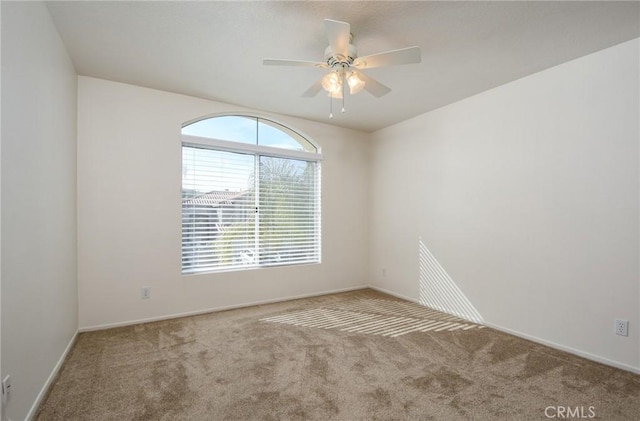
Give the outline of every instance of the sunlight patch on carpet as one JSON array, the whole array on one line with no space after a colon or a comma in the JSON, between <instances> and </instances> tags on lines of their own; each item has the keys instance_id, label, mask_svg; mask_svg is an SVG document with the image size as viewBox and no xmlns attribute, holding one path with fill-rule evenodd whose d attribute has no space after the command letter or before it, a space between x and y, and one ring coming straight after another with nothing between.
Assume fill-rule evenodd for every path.
<instances>
[{"instance_id":1,"label":"sunlight patch on carpet","mask_svg":"<svg viewBox=\"0 0 640 421\"><path fill-rule=\"evenodd\" d=\"M323 329L337 329L341 331L392 337L396 337L414 332L437 332L474 329L480 329L485 327L458 317L409 302L378 299L357 299L320 307L260 319L260 321Z\"/></svg>"}]
</instances>

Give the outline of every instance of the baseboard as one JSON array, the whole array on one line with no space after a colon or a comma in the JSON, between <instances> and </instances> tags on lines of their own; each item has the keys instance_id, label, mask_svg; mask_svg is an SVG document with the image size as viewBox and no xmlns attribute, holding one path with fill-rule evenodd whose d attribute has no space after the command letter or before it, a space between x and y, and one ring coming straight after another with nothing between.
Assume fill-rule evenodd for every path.
<instances>
[{"instance_id":1,"label":"baseboard","mask_svg":"<svg viewBox=\"0 0 640 421\"><path fill-rule=\"evenodd\" d=\"M502 326L487 322L483 320L479 323L502 332L528 340L537 343L572 354L600 363L637 374L640 374L640 368L632 366L582 351L566 346L549 341L530 335L509 329ZM413 298L405 296L401 294L375 286L368 286L370 288L386 294L422 305L419 301Z\"/></svg>"},{"instance_id":2,"label":"baseboard","mask_svg":"<svg viewBox=\"0 0 640 421\"><path fill-rule=\"evenodd\" d=\"M599 363L617 368L637 374L640 374L640 368L625 364L599 356L550 341L509 329L502 326L487 322L483 322L484 325L499 331L515 336L534 342L562 351L582 357Z\"/></svg>"},{"instance_id":3,"label":"baseboard","mask_svg":"<svg viewBox=\"0 0 640 421\"><path fill-rule=\"evenodd\" d=\"M70 351L73 347L77 339L79 331L76 331L59 359L35 400L30 409L26 417L25 416L25 421L30 421L34 418L39 407L45 397L46 397L50 387L54 381L66 358Z\"/></svg>"},{"instance_id":4,"label":"baseboard","mask_svg":"<svg viewBox=\"0 0 640 421\"><path fill-rule=\"evenodd\" d=\"M376 286L369 285L368 288L387 294L398 298L418 304L422 305L418 300L386 289Z\"/></svg>"},{"instance_id":5,"label":"baseboard","mask_svg":"<svg viewBox=\"0 0 640 421\"><path fill-rule=\"evenodd\" d=\"M358 286L314 293L291 296L245 303L233 305L210 308L196 311L180 313L149 318L80 328L78 332L86 332L133 325L165 320L236 309L258 305L277 303L292 300L352 291L369 288L401 299L423 305L416 299L378 286L370 285ZM600 363L637 374L640 374L640 368L632 366L572 348L516 331L494 324L482 320L479 324L537 343L591 360ZM44 389L46 390L51 379L50 379ZM56 372L59 367L56 365Z\"/></svg>"},{"instance_id":6,"label":"baseboard","mask_svg":"<svg viewBox=\"0 0 640 421\"><path fill-rule=\"evenodd\" d=\"M121 322L98 325L79 328L79 332L87 332L127 326L159 321L204 314L249 307L259 305L270 304L293 300L333 294L347 292L369 288L367 285L359 286L306 294L290 296L258 301L204 309L189 312L179 313L148 318Z\"/></svg>"}]
</instances>

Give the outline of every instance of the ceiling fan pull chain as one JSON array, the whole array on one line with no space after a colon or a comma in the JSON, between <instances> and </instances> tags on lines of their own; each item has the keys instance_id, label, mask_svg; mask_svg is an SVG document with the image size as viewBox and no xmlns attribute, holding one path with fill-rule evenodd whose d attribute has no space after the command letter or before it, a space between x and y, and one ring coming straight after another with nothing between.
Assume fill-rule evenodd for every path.
<instances>
[{"instance_id":1,"label":"ceiling fan pull chain","mask_svg":"<svg viewBox=\"0 0 640 421\"><path fill-rule=\"evenodd\" d=\"M344 113L345 113L345 87L346 79L344 84L343 82L342 85L342 107L341 112Z\"/></svg>"}]
</instances>

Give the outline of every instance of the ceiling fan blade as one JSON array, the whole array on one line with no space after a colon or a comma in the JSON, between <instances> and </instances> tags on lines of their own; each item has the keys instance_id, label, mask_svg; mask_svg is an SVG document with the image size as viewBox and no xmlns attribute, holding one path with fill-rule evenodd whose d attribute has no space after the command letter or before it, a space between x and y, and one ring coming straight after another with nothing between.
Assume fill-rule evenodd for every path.
<instances>
[{"instance_id":1,"label":"ceiling fan blade","mask_svg":"<svg viewBox=\"0 0 640 421\"><path fill-rule=\"evenodd\" d=\"M350 39L350 25L349 23L337 21L325 18L324 23L331 49L334 55L342 54L346 58L348 55L348 47Z\"/></svg>"},{"instance_id":2,"label":"ceiling fan blade","mask_svg":"<svg viewBox=\"0 0 640 421\"><path fill-rule=\"evenodd\" d=\"M304 92L302 96L305 97L313 97L317 95L322 89L322 79L320 79L314 83L308 90Z\"/></svg>"},{"instance_id":3,"label":"ceiling fan blade","mask_svg":"<svg viewBox=\"0 0 640 421\"><path fill-rule=\"evenodd\" d=\"M416 46L406 48L384 52L367 56L359 57L355 60L353 66L359 69L367 69L385 66L396 65L420 63L421 61L421 57L420 48Z\"/></svg>"},{"instance_id":4,"label":"ceiling fan blade","mask_svg":"<svg viewBox=\"0 0 640 421\"><path fill-rule=\"evenodd\" d=\"M274 59L264 59L263 62L264 65L273 65L288 66L303 67L307 67L326 68L328 64L320 62L305 61L299 60Z\"/></svg>"},{"instance_id":5,"label":"ceiling fan blade","mask_svg":"<svg viewBox=\"0 0 640 421\"><path fill-rule=\"evenodd\" d=\"M366 75L361 72L358 72L360 79L365 82L364 88L363 89L367 91L376 97L381 97L392 91L391 89L381 83L370 77Z\"/></svg>"}]
</instances>

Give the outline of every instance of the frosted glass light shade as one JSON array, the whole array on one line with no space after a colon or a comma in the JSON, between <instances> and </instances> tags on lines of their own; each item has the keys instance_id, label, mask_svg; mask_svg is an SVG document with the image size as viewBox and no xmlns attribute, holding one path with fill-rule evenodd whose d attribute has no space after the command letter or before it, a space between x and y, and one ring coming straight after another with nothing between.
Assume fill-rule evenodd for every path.
<instances>
[{"instance_id":1,"label":"frosted glass light shade","mask_svg":"<svg viewBox=\"0 0 640 421\"><path fill-rule=\"evenodd\" d=\"M350 93L351 95L355 94L359 92L364 88L365 84L365 82L360 79L358 74L356 71L352 71L347 75L346 79L350 89Z\"/></svg>"},{"instance_id":2,"label":"frosted glass light shade","mask_svg":"<svg viewBox=\"0 0 640 421\"><path fill-rule=\"evenodd\" d=\"M323 76L321 83L323 88L328 92L330 96L337 97L336 95L341 95L342 87L342 82L340 74L337 72L333 71Z\"/></svg>"}]
</instances>

